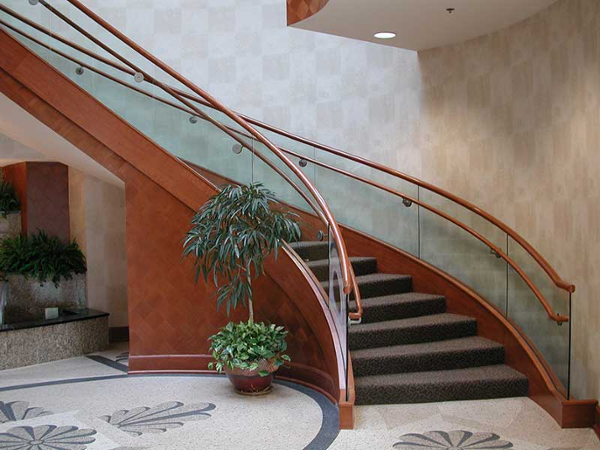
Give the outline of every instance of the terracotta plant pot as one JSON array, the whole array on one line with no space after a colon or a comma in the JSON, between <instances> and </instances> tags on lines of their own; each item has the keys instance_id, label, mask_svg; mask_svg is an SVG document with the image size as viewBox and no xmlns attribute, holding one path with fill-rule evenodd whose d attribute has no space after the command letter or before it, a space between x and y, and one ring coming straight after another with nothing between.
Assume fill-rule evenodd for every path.
<instances>
[{"instance_id":1,"label":"terracotta plant pot","mask_svg":"<svg viewBox=\"0 0 600 450\"><path fill-rule=\"evenodd\" d=\"M274 360L264 360L259 363L259 367L254 370L245 370L237 368L231 370L227 368L224 369L225 373L237 392L244 395L263 395L270 392L273 379L273 374L277 369L274 365ZM269 376L260 376L259 372L264 370L269 372Z\"/></svg>"}]
</instances>

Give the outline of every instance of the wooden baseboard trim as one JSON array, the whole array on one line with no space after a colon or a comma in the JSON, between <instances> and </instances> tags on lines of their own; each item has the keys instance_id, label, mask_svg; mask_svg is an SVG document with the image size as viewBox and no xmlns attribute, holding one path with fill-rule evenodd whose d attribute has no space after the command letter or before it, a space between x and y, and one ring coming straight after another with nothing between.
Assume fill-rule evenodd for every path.
<instances>
[{"instance_id":1,"label":"wooden baseboard trim","mask_svg":"<svg viewBox=\"0 0 600 450\"><path fill-rule=\"evenodd\" d=\"M355 412L354 403L346 402L342 402L338 405L339 409L339 419L340 429L349 430L354 429L355 421Z\"/></svg>"},{"instance_id":2,"label":"wooden baseboard trim","mask_svg":"<svg viewBox=\"0 0 600 450\"><path fill-rule=\"evenodd\" d=\"M109 342L113 343L116 342L129 342L129 326L123 327L109 327Z\"/></svg>"}]
</instances>

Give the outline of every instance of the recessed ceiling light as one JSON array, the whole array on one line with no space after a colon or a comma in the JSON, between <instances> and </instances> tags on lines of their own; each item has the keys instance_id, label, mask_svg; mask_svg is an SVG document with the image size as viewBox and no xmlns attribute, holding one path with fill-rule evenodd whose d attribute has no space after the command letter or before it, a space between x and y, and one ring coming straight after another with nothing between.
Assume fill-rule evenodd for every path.
<instances>
[{"instance_id":1,"label":"recessed ceiling light","mask_svg":"<svg viewBox=\"0 0 600 450\"><path fill-rule=\"evenodd\" d=\"M374 37L378 39L391 39L395 37L396 37L396 33L390 32L379 32L374 34Z\"/></svg>"}]
</instances>

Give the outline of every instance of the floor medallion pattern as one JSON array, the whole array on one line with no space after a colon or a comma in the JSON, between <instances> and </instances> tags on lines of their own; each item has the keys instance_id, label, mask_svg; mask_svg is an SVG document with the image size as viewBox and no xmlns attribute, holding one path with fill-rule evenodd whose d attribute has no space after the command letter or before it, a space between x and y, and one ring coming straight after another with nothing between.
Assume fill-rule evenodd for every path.
<instances>
[{"instance_id":1,"label":"floor medallion pattern","mask_svg":"<svg viewBox=\"0 0 600 450\"><path fill-rule=\"evenodd\" d=\"M29 419L52 414L52 413L39 407L29 407L29 403L24 401L18 401L6 403L0 401L0 423L4 423Z\"/></svg>"},{"instance_id":2,"label":"floor medallion pattern","mask_svg":"<svg viewBox=\"0 0 600 450\"><path fill-rule=\"evenodd\" d=\"M212 416L208 412L213 410L217 407L211 403L192 404L187 406L180 402L173 401L164 403L153 407L140 407L129 410L120 410L115 412L109 416L103 416L99 418L103 420L125 432L133 436L139 436L145 433L164 433L169 429L178 428L184 425L184 422L201 420L210 418Z\"/></svg>"},{"instance_id":3,"label":"floor medallion pattern","mask_svg":"<svg viewBox=\"0 0 600 450\"><path fill-rule=\"evenodd\" d=\"M36 427L24 426L12 428L4 433L0 433L0 450L85 450L88 444L92 443L96 440L92 436L96 434L96 430L90 429L80 429L74 426L41 425Z\"/></svg>"},{"instance_id":4,"label":"floor medallion pattern","mask_svg":"<svg viewBox=\"0 0 600 450\"><path fill-rule=\"evenodd\" d=\"M481 450L512 449L514 445L510 442L501 440L499 436L493 433L486 432L482 433L472 433L468 431L458 430L449 432L439 431L432 431L421 434L412 433L401 436L401 441L392 446L397 450L413 450L417 449L424 450Z\"/></svg>"}]
</instances>

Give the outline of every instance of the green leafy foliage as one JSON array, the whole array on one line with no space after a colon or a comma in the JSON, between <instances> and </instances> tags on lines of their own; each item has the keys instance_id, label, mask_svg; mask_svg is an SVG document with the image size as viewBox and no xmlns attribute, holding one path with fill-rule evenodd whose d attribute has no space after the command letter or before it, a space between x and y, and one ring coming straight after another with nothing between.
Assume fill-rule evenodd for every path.
<instances>
[{"instance_id":1,"label":"green leafy foliage","mask_svg":"<svg viewBox=\"0 0 600 450\"><path fill-rule=\"evenodd\" d=\"M240 305L249 306L250 318L253 319L252 300L252 280L264 272L263 264L266 257L273 252L276 259L278 252L284 241L291 242L297 241L300 236L300 229L296 220L297 215L274 208L278 203L273 192L258 183L244 186L227 185L216 195L210 198L200 209L192 221L192 228L185 239L183 255L195 257L196 282L201 274L207 282L211 275L217 289L216 296L217 309L225 303L228 316L231 309Z\"/></svg>"},{"instance_id":2,"label":"green leafy foliage","mask_svg":"<svg viewBox=\"0 0 600 450\"><path fill-rule=\"evenodd\" d=\"M210 337L212 354L215 361L208 364L209 369L215 369L219 372L226 368L233 369L255 370L259 368L259 363L265 360L273 360L273 366L277 368L290 361L290 357L285 353L287 346L285 338L288 333L281 326L269 325L262 323L255 323L251 319L247 322L236 323L230 322L216 334ZM260 371L259 376L267 376L270 372Z\"/></svg>"},{"instance_id":3,"label":"green leafy foliage","mask_svg":"<svg viewBox=\"0 0 600 450\"><path fill-rule=\"evenodd\" d=\"M5 218L6 218L7 213L20 210L20 203L16 195L15 189L10 183L5 180L0 180L0 215Z\"/></svg>"},{"instance_id":4,"label":"green leafy foliage","mask_svg":"<svg viewBox=\"0 0 600 450\"><path fill-rule=\"evenodd\" d=\"M76 242L64 243L59 238L48 236L44 231L39 231L38 234L29 237L20 235L13 238L7 238L0 242L0 273L23 275L27 278L33 278L40 282L52 281L55 286L59 285L61 279L71 279L74 274L81 274L86 272L86 262L84 256Z\"/></svg>"}]
</instances>

